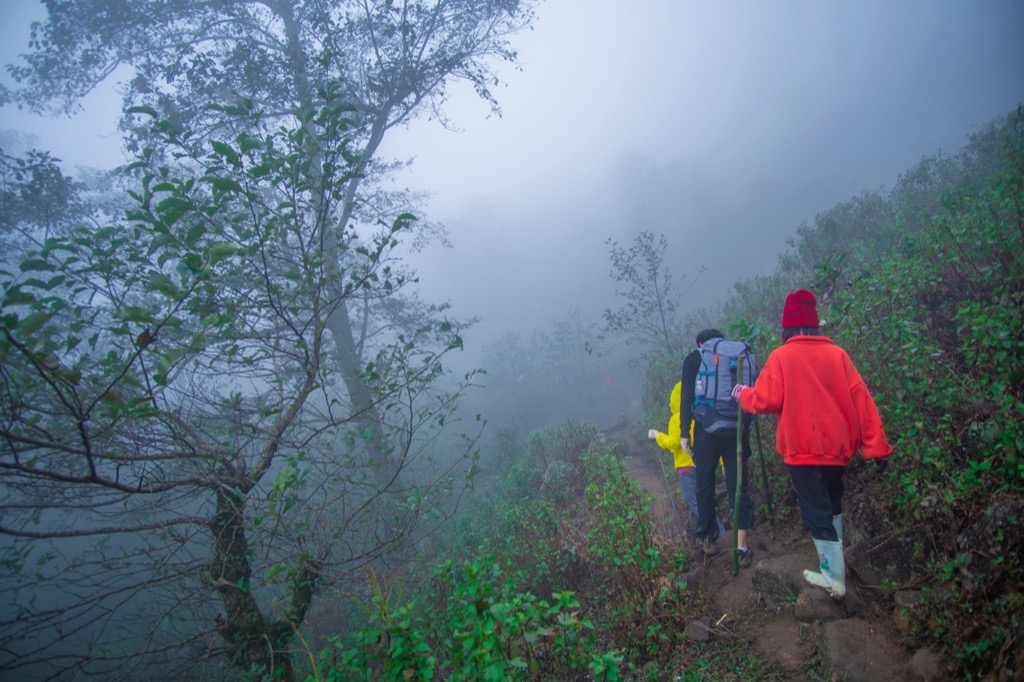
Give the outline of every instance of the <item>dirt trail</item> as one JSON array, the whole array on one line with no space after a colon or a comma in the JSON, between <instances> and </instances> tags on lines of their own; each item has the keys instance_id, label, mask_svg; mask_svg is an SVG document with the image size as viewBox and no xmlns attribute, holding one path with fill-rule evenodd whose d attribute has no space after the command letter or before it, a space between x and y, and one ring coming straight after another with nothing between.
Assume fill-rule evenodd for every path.
<instances>
[{"instance_id":1,"label":"dirt trail","mask_svg":"<svg viewBox=\"0 0 1024 682\"><path fill-rule=\"evenodd\" d=\"M813 642L806 632L807 628L795 622L790 614L773 614L765 611L753 586L753 569L740 569L739 575L733 576L730 532L719 540L722 553L702 563L704 591L710 598L714 608L715 629L724 634L752 641L763 658L770 660L797 674L812 653ZM619 441L626 455L625 462L630 473L645 491L655 497L652 512L659 535L673 545L686 546L685 530L688 519L688 510L681 497L671 486L678 487L678 483L664 474L658 457L668 457L654 443ZM809 538L801 539L802 533L781 533L762 520L755 532L750 533L748 543L754 552L754 561L803 552L807 558L807 568L813 567L814 548ZM673 504L670 489L677 500Z\"/></svg>"},{"instance_id":2,"label":"dirt trail","mask_svg":"<svg viewBox=\"0 0 1024 682\"><path fill-rule=\"evenodd\" d=\"M740 569L739 575L732 575L732 531L719 540L720 554L710 559L704 559L693 573L701 581L708 603L706 615L712 617L712 635L734 638L746 642L755 656L779 666L788 680L822 679L808 673L808 661L821 654L820 643L825 622L836 617L826 618L822 621L801 622L794 617L794 603L783 604L763 596L754 586L755 567L761 561L773 559L786 565L787 573L799 576L802 568L815 568L815 550L810 537L797 522L777 522L774 526L763 517L749 536L748 543L754 554L752 568ZM646 439L639 423L621 424L605 432L607 438L618 444L628 470L642 488L654 497L652 509L657 532L667 546L688 550L688 541L685 535L688 511L675 479L666 476L659 461L663 456L668 461L668 454ZM862 609L859 617L876 629L880 626L877 617L862 602L851 584L845 610L855 603ZM756 500L761 494L759 477L751 480L751 491ZM891 679L887 673L884 677L844 675L843 679ZM825 597L824 611L836 607ZM781 491L773 491L777 502Z\"/></svg>"}]
</instances>

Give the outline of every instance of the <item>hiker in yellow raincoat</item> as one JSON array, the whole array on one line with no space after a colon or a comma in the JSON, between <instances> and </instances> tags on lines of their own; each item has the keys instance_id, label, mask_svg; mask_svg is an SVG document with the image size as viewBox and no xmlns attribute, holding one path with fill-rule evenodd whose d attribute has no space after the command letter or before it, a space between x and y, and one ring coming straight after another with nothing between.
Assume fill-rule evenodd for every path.
<instances>
[{"instance_id":1,"label":"hiker in yellow raincoat","mask_svg":"<svg viewBox=\"0 0 1024 682\"><path fill-rule=\"evenodd\" d=\"M670 405L671 415L669 421L667 434L651 428L648 433L649 439L655 440L660 447L672 453L677 474L689 511L690 519L688 526L688 532L691 536L695 522L699 518L696 489L697 485L696 468L691 454L682 448L681 443L680 416L681 382L677 382L670 395ZM720 537L725 535L723 524L716 517ZM693 442L693 421L689 426L689 442Z\"/></svg>"}]
</instances>

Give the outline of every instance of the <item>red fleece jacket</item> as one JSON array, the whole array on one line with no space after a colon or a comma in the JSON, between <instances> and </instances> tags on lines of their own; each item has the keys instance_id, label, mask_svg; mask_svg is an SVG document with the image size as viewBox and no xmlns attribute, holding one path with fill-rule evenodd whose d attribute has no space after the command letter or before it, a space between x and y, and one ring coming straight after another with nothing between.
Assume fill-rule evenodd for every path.
<instances>
[{"instance_id":1,"label":"red fleece jacket","mask_svg":"<svg viewBox=\"0 0 1024 682\"><path fill-rule=\"evenodd\" d=\"M825 336L795 336L771 353L754 386L741 392L738 400L745 411L756 414L776 413L781 415L777 431L777 449L788 465L846 465L859 449L865 458L884 458L894 452L886 439L876 405L847 353Z\"/></svg>"}]
</instances>

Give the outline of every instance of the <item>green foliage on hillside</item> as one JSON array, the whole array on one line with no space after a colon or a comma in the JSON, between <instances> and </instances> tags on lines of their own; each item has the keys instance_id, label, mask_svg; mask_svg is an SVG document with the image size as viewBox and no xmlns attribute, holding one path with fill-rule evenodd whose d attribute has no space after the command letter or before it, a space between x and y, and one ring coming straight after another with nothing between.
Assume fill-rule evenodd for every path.
<instances>
[{"instance_id":1,"label":"green foliage on hillside","mask_svg":"<svg viewBox=\"0 0 1024 682\"><path fill-rule=\"evenodd\" d=\"M694 613L700 596L687 590L678 573L686 556L664 557L653 535L649 501L626 471L621 456L591 427L570 424L533 434L522 458L486 502L469 511L452 528L441 557L422 570L430 579L397 595L393 585L385 589L376 578L373 618L353 639L338 639L323 654L315 679L464 679L615 680L634 676L637 666L648 663L648 672L664 669L673 652L677 652L689 613Z\"/></svg>"},{"instance_id":2,"label":"green foliage on hillside","mask_svg":"<svg viewBox=\"0 0 1024 682\"><path fill-rule=\"evenodd\" d=\"M826 332L851 354L876 397L895 454L888 484L876 503L890 515L894 531L913 528L921 534L919 585L927 585L929 618L916 635L960 661L963 674L982 676L999 663L994 644L1021 630L1024 598L1020 585L1022 537L1015 523L994 532L983 556L971 551L963 533L978 524L1002 523L992 506L1024 494L1024 114L1022 108L974 135L959 156L927 159L901 177L893 191L865 194L818 216L813 226L803 226L774 274L738 284L721 324L749 338L763 354L777 343L778 320L786 291L802 286L817 292Z\"/></svg>"},{"instance_id":3,"label":"green foliage on hillside","mask_svg":"<svg viewBox=\"0 0 1024 682\"><path fill-rule=\"evenodd\" d=\"M648 502L625 474L620 460L591 428L569 425L533 434L526 455L512 467L495 495L460 518L452 527L442 557L422 569L431 577L400 600L379 587L375 591L373 617L352 642L339 640L325 653L316 679L570 679L588 670L596 679L619 680L626 666L623 648L605 645L611 633L627 614L604 614L596 600L601 592L622 604L645 605L658 588L662 559L652 541Z\"/></svg>"},{"instance_id":4,"label":"green foliage on hillside","mask_svg":"<svg viewBox=\"0 0 1024 682\"><path fill-rule=\"evenodd\" d=\"M929 636L961 661L965 673L982 675L989 670L995 658L976 648L979 641L1004 639L1024 602L1018 577L1022 569L1020 531L1008 531L983 559L997 567L981 586L973 570L949 571L948 562L963 562L967 550L959 534L982 515L992 502L1024 492L1024 229L1024 111L978 136L973 145L999 151L988 183L969 184L945 197L942 208L930 216L921 232L901 234L898 246L873 274L837 291L834 307L842 313L836 337L854 347L875 388L883 396L882 412L900 459L892 490L894 507L905 524L927 523L939 550L930 567L929 581L938 579Z\"/></svg>"}]
</instances>

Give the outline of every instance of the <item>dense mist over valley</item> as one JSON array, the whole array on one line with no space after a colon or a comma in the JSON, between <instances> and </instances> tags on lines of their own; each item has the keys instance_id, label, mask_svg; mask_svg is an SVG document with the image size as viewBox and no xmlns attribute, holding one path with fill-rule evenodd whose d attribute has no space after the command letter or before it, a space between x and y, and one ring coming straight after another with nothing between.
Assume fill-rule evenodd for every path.
<instances>
[{"instance_id":1,"label":"dense mist over valley","mask_svg":"<svg viewBox=\"0 0 1024 682\"><path fill-rule=\"evenodd\" d=\"M669 236L669 257L681 274L707 266L695 293L702 303L721 299L713 293L741 278L770 271L798 226L841 200L894 184L899 174L927 155L957 152L972 132L1018 105L1024 88L1024 50L1012 36L1024 23L1024 11L1013 3L870 3L853 6L795 2L769 5L644 2L633 4L573 1L542 5L537 26L517 41L523 71L508 73L508 87L499 89L503 117L482 119L483 110L468 91L458 91L450 116L463 132L453 134L422 120L394 139L395 156L416 158L409 184L434 192L430 212L450 229L455 249L431 250L420 266L425 288L453 300L457 309L485 317L479 332L485 339L506 328L541 327L575 305L596 318L610 303L606 238L627 242L642 229Z\"/></svg>"},{"instance_id":2,"label":"dense mist over valley","mask_svg":"<svg viewBox=\"0 0 1024 682\"><path fill-rule=\"evenodd\" d=\"M701 3L654 1L626 4L609 1L566 0L541 4L535 26L514 39L522 67L501 66L502 85L494 89L502 115L492 115L467 84L454 82L443 122L430 115L390 134L381 153L414 163L392 182L430 194L418 211L447 228L451 249L435 244L409 257L428 300L450 300L458 316L483 318L466 336L466 364L479 363L484 345L509 331L527 335L578 309L598 323L615 290L608 276L606 239L627 242L642 229L665 234L679 273L695 273L704 265L694 306L717 302L735 280L770 271L798 225L812 221L816 213L862 192L892 186L899 173L927 155L958 150L972 132L1018 105L1024 91L1024 49L1015 36L1024 22L1024 9L1010 0L975 5L964 2L859 3L856 7L804 2L710 6ZM29 131L73 173L78 165L107 167L123 159L117 134L117 73L83 100L84 111L72 118L38 118L6 106L3 127ZM45 16L33 3L5 0L5 62L10 62L27 45L27 23Z\"/></svg>"},{"instance_id":3,"label":"dense mist over valley","mask_svg":"<svg viewBox=\"0 0 1024 682\"><path fill-rule=\"evenodd\" d=\"M573 422L584 431L657 419L695 331L728 315L762 345L773 331L763 320L778 287L856 282L828 244L843 244L864 273L873 256L853 247L888 249L901 239L909 254L945 190L971 186L997 165L992 126L1024 104L1024 5L1012 0L815 3L575 0L225 1L0 0L4 21L0 46L1 278L0 341L0 675L31 679L240 679L303 679L316 648L357 631L419 556L444 553L467 505L484 504L530 452L551 465L565 443L537 443L535 432ZM559 463L542 475L546 491L571 474Z\"/></svg>"}]
</instances>

